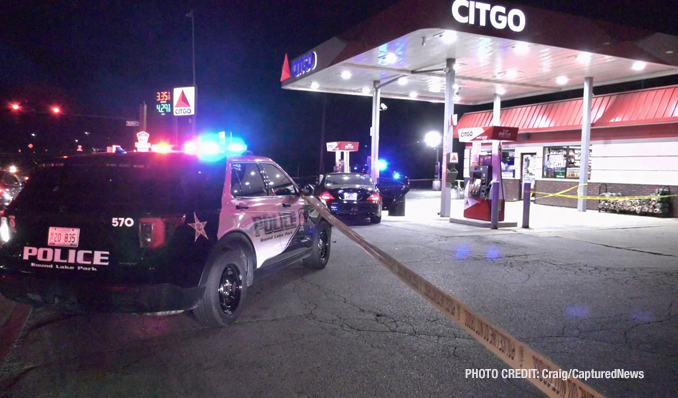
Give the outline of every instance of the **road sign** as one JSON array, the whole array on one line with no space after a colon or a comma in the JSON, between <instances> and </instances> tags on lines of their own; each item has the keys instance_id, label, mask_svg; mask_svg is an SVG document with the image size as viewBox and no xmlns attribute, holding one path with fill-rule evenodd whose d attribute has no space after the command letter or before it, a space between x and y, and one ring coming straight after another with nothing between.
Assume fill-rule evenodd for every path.
<instances>
[{"instance_id":1,"label":"road sign","mask_svg":"<svg viewBox=\"0 0 678 398\"><path fill-rule=\"evenodd\" d=\"M174 105L173 114L176 116L190 116L195 114L195 87L184 87L180 88L174 88L173 93L173 99Z\"/></svg>"},{"instance_id":2,"label":"road sign","mask_svg":"<svg viewBox=\"0 0 678 398\"><path fill-rule=\"evenodd\" d=\"M139 121L126 121L126 126L129 127L138 127L139 125Z\"/></svg>"},{"instance_id":3,"label":"road sign","mask_svg":"<svg viewBox=\"0 0 678 398\"><path fill-rule=\"evenodd\" d=\"M458 154L457 152L452 152L448 155L450 155L450 163L459 163Z\"/></svg>"},{"instance_id":4,"label":"road sign","mask_svg":"<svg viewBox=\"0 0 678 398\"><path fill-rule=\"evenodd\" d=\"M138 141L135 145L135 146L139 152L148 152L151 147L151 145L148 141L150 135L146 132L142 131L137 133L137 137Z\"/></svg>"}]
</instances>

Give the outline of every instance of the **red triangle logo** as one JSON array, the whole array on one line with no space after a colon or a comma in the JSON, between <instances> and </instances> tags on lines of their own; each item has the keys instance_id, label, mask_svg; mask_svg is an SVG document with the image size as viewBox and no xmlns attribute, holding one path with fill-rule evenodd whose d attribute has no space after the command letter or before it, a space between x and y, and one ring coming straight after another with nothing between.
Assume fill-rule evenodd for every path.
<instances>
[{"instance_id":1,"label":"red triangle logo","mask_svg":"<svg viewBox=\"0 0 678 398\"><path fill-rule=\"evenodd\" d=\"M191 107L184 92L184 90L182 90L180 95L175 105L175 108L189 108Z\"/></svg>"},{"instance_id":2,"label":"red triangle logo","mask_svg":"<svg viewBox=\"0 0 678 398\"><path fill-rule=\"evenodd\" d=\"M287 54L285 54L285 57L280 81L282 82L290 78L291 78L291 76L288 58Z\"/></svg>"}]
</instances>

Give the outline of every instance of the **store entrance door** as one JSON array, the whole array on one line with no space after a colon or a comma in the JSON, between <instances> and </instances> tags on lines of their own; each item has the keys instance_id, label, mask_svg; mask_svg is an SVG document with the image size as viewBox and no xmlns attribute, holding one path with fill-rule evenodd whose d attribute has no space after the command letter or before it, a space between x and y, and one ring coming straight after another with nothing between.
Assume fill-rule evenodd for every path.
<instances>
[{"instance_id":1,"label":"store entrance door","mask_svg":"<svg viewBox=\"0 0 678 398\"><path fill-rule=\"evenodd\" d=\"M522 153L521 156L521 166L520 193L520 198L522 201L524 192L523 189L524 182L530 182L533 191L534 187L534 183L536 175L537 170L536 159L536 153Z\"/></svg>"}]
</instances>

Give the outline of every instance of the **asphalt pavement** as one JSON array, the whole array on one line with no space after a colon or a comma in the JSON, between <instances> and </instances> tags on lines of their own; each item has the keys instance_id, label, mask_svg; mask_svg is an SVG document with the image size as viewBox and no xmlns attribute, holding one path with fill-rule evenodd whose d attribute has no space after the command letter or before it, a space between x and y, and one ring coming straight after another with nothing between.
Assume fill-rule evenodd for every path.
<instances>
[{"instance_id":1,"label":"asphalt pavement","mask_svg":"<svg viewBox=\"0 0 678 398\"><path fill-rule=\"evenodd\" d=\"M19 332L4 359L0 376L0 397L176 396L281 397L448 397L452 396L503 397L542 396L536 388L520 379L476 379L464 377L467 369L505 369L504 364L341 234L335 231L330 262L325 270L308 271L299 264L257 271L242 318L228 328L204 329L188 315L161 317L103 314L70 316L36 308L20 322ZM591 379L585 382L608 397L671 397L678 388L678 325L675 302L678 297L678 220L532 206L531 229L514 228L495 231L450 223L434 214L439 210L439 192L415 191L408 194L406 217L384 217L380 225L350 222L356 232L489 320L566 369L644 371L644 379ZM519 216L519 204L507 204L507 217ZM461 211L462 201L455 201L452 213Z\"/></svg>"}]
</instances>

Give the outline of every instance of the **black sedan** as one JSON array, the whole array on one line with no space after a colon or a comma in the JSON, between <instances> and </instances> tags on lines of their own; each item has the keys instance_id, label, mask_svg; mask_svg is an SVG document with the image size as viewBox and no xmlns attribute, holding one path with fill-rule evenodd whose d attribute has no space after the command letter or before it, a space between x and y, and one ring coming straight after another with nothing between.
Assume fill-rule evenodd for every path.
<instances>
[{"instance_id":1,"label":"black sedan","mask_svg":"<svg viewBox=\"0 0 678 398\"><path fill-rule=\"evenodd\" d=\"M369 218L372 223L381 223L382 200L379 190L375 185L369 175L358 173L331 173L324 175L316 189L316 196L326 203L332 214L339 216L344 216Z\"/></svg>"},{"instance_id":2,"label":"black sedan","mask_svg":"<svg viewBox=\"0 0 678 398\"><path fill-rule=\"evenodd\" d=\"M409 179L405 176L401 176L397 173L393 173L392 178L384 177L380 176L377 186L382 197L382 204L383 210L388 210L390 216L405 216L405 202L406 194L410 189Z\"/></svg>"}]
</instances>

